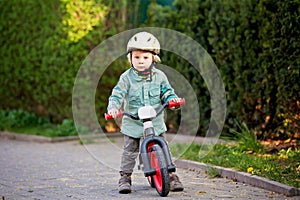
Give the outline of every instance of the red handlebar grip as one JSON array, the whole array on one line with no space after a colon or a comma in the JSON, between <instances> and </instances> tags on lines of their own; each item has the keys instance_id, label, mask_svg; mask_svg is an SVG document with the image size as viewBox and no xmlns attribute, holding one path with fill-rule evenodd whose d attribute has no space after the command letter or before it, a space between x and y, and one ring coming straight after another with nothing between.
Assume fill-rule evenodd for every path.
<instances>
[{"instance_id":1,"label":"red handlebar grip","mask_svg":"<svg viewBox=\"0 0 300 200\"><path fill-rule=\"evenodd\" d=\"M184 98L180 98L180 100L181 101L177 102L173 100L168 101L168 108L177 107L181 106L179 105L184 105L185 103L185 99Z\"/></svg>"},{"instance_id":2,"label":"red handlebar grip","mask_svg":"<svg viewBox=\"0 0 300 200\"><path fill-rule=\"evenodd\" d=\"M113 118L112 115L110 115L106 113L104 114L105 120L108 120ZM123 115L122 111L119 111L117 115L117 117L121 117Z\"/></svg>"},{"instance_id":3,"label":"red handlebar grip","mask_svg":"<svg viewBox=\"0 0 300 200\"><path fill-rule=\"evenodd\" d=\"M105 120L113 119L112 118L112 116L106 113L103 115L105 116Z\"/></svg>"}]
</instances>

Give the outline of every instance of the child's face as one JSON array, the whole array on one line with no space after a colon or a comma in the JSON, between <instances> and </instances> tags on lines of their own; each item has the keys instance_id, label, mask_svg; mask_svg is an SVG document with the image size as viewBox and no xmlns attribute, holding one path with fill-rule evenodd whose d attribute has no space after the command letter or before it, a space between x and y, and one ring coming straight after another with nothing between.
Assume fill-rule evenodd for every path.
<instances>
[{"instance_id":1,"label":"child's face","mask_svg":"<svg viewBox=\"0 0 300 200\"><path fill-rule=\"evenodd\" d=\"M133 67L137 70L139 71L143 71L150 68L148 67L152 66L151 65L153 61L153 54L149 52L138 50L134 50L133 52L132 50L132 55L131 59Z\"/></svg>"}]
</instances>

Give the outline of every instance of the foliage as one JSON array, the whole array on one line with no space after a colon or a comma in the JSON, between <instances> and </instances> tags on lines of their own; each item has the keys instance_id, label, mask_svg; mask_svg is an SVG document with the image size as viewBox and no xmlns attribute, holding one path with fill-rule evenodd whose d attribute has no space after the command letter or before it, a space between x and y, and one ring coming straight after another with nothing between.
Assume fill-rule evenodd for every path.
<instances>
[{"instance_id":1,"label":"foliage","mask_svg":"<svg viewBox=\"0 0 300 200\"><path fill-rule=\"evenodd\" d=\"M211 13L212 22L210 32L210 43L214 48L216 61L220 67L228 92L228 97L229 121L236 116L246 122L253 129L255 128L259 134L260 138L267 137L291 137L297 130L299 103L297 104L299 97L299 85L294 83L299 82L299 62L294 53L299 54L299 41L297 36L300 32L299 27L296 25L299 18L300 1L267 1L248 1L236 2L230 1L225 3L220 2ZM290 123L285 126L283 122L285 120L283 115L288 113L287 119Z\"/></svg>"},{"instance_id":2,"label":"foliage","mask_svg":"<svg viewBox=\"0 0 300 200\"><path fill-rule=\"evenodd\" d=\"M13 128L18 128L28 126L38 126L49 123L49 120L46 118L42 118L32 113L30 113L20 109L16 110L8 110L10 111L5 110L1 110L0 113L0 119L1 123L0 126L0 130L5 130Z\"/></svg>"},{"instance_id":3,"label":"foliage","mask_svg":"<svg viewBox=\"0 0 300 200\"><path fill-rule=\"evenodd\" d=\"M76 1L62 0L64 5L66 14L64 15L62 23L67 34L69 40L74 42L78 42L82 38L94 29L99 23L103 22L105 16L107 11L107 7L99 1Z\"/></svg>"},{"instance_id":4,"label":"foliage","mask_svg":"<svg viewBox=\"0 0 300 200\"><path fill-rule=\"evenodd\" d=\"M103 28L103 19L99 19L107 13L103 5L96 10L92 10L89 8L95 6L95 1L82 2L64 1L13 1L6 2L1 1L1 12L2 18L0 27L2 31L1 44L1 68L0 73L1 77L1 82L0 95L2 100L1 104L1 108L20 108L49 117L54 121L60 122L65 118L71 118L71 99L72 89L76 74L82 60L92 46L89 41L99 38L98 35ZM84 19L82 22L86 24L86 28L76 22L79 16ZM93 20L87 21L94 17L99 14L97 25ZM79 10L74 10L74 5L82 4ZM74 14L78 14L74 19Z\"/></svg>"},{"instance_id":5,"label":"foliage","mask_svg":"<svg viewBox=\"0 0 300 200\"><path fill-rule=\"evenodd\" d=\"M277 154L265 154L257 152L242 151L240 150L244 147L239 144L235 145L218 144L214 146L213 150L204 157L199 158L199 151L201 148L201 144L192 144L187 148L187 144L175 144L171 147L171 151L174 156L176 156L177 152L182 152L183 149L187 149L181 158L203 162L228 168L231 168L263 177L285 184L296 187L299 187L300 183L300 169L299 171L300 163L300 149L293 149L283 150ZM217 176L216 173L212 175Z\"/></svg>"},{"instance_id":6,"label":"foliage","mask_svg":"<svg viewBox=\"0 0 300 200\"><path fill-rule=\"evenodd\" d=\"M28 134L38 135L50 137L73 136L78 135L74 122L71 120L66 119L60 124L51 124L48 118L43 118L35 114L19 109L17 110L0 110L0 120L1 122L0 127L0 131L10 131L19 133Z\"/></svg>"},{"instance_id":7,"label":"foliage","mask_svg":"<svg viewBox=\"0 0 300 200\"><path fill-rule=\"evenodd\" d=\"M252 0L233 1L225 0L209 0L197 1L175 0L173 6L163 6L151 1L147 12L148 18L144 26L159 26L179 31L191 37L200 43L212 56L221 73L227 92L228 113L226 128L238 128L233 121L238 120L245 122L249 128L254 130L257 138L290 138L299 132L300 120L299 83L300 59L299 22L300 1ZM134 28L139 26L141 13L145 14L142 8L145 2L140 1L112 0L89 0L85 1L57 0L44 0L36 1L13 0L9 1L0 1L1 20L0 25L1 34L0 59L0 94L1 102L0 109L22 109L49 118L51 122L61 123L65 119L72 119L72 92L75 79L78 70L87 54L104 40L128 28ZM211 116L210 95L203 80L195 69L185 60L168 52L162 52L161 57L165 64L174 68L184 75L191 84L198 98L200 111L200 122L199 135L205 133ZM107 99L112 88L117 83L118 75L128 67L122 57L110 65L100 81L96 93L96 110L102 113L106 110ZM176 126L177 120L172 117L171 123Z\"/></svg>"},{"instance_id":8,"label":"foliage","mask_svg":"<svg viewBox=\"0 0 300 200\"><path fill-rule=\"evenodd\" d=\"M258 141L256 136L253 130L249 130L248 126L244 123L238 123L239 122L236 123L240 131L240 132L236 130L232 129L230 129L231 136L223 137L221 138L226 138L228 139L237 141L239 147L241 151L246 151L251 153L254 152L261 153L265 152L264 146Z\"/></svg>"},{"instance_id":9,"label":"foliage","mask_svg":"<svg viewBox=\"0 0 300 200\"><path fill-rule=\"evenodd\" d=\"M297 25L299 18L300 4L299 0L289 1L261 0L247 0L239 1L217 0L193 1L177 0L173 3L176 9L160 6L154 3L149 7L150 16L147 25L166 27L177 30L190 36L201 44L213 57L221 73L227 92L228 114L226 128L235 126L234 122L237 118L249 125L250 129L255 129L259 138L289 138L299 131L299 111L300 107L299 98L299 70L300 62L299 55L300 43L299 39L300 29ZM209 119L209 99L203 82L195 72L186 73L189 68L179 60L167 55L161 59L169 61L168 66L175 66L181 73L186 74L196 92L201 103L201 127L200 132L205 132L207 121L202 119Z\"/></svg>"}]
</instances>

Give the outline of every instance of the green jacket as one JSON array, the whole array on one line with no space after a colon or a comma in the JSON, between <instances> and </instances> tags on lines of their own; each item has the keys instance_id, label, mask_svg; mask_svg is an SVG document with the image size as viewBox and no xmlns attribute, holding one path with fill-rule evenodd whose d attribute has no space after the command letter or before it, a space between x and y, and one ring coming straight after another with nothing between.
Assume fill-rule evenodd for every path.
<instances>
[{"instance_id":1,"label":"green jacket","mask_svg":"<svg viewBox=\"0 0 300 200\"><path fill-rule=\"evenodd\" d=\"M156 109L163 103L174 98L178 96L174 93L174 89L170 85L166 76L162 71L157 69L153 66L152 73L152 80L150 81L146 79L141 77L131 68L127 70L121 75L119 80L117 84L114 88L110 97L109 98L109 103L107 109L109 110L113 108L121 109L134 115L137 115L139 108L146 105L151 105ZM141 138L143 135L143 126L142 122L138 120L134 120L124 115L122 121L121 133L136 138ZM167 130L164 121L164 115L163 113L153 119L153 123L156 135L159 135L163 133Z\"/></svg>"}]
</instances>

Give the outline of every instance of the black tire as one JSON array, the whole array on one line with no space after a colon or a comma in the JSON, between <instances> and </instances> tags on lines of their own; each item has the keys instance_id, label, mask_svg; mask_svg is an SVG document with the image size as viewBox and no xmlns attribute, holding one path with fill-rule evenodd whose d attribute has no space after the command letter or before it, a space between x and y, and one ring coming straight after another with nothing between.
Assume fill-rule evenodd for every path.
<instances>
[{"instance_id":1,"label":"black tire","mask_svg":"<svg viewBox=\"0 0 300 200\"><path fill-rule=\"evenodd\" d=\"M159 195L163 197L167 196L170 190L170 178L164 154L160 146L159 145L155 145L151 148L150 155L150 162L151 168L155 168L156 170L156 174L152 176L151 175L151 180L154 184L155 188Z\"/></svg>"}]
</instances>

